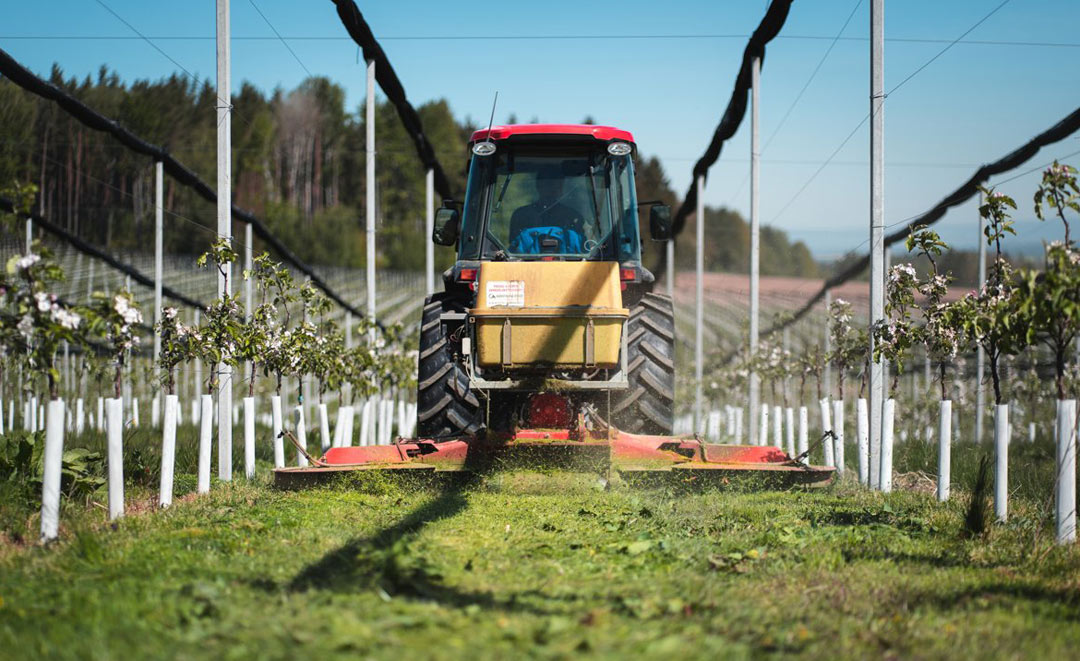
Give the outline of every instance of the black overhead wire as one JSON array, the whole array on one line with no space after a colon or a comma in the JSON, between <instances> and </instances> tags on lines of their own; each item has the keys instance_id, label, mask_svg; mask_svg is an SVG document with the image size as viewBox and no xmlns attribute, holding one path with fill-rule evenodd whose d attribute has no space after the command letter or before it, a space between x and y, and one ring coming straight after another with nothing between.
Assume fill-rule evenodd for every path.
<instances>
[{"instance_id":1,"label":"black overhead wire","mask_svg":"<svg viewBox=\"0 0 1080 661\"><path fill-rule=\"evenodd\" d=\"M122 197L133 198L134 196L131 192L95 176L76 166L70 166L72 171L77 175L115 192ZM166 208L162 207L163 214L188 224L194 228L218 237L216 228L211 228L194 219ZM59 168L65 168L69 167L68 163L63 163L42 153L43 160ZM233 237L232 244L245 249L248 245L237 237ZM79 209L94 209L101 210L112 207L105 206L93 207L86 205L79 205ZM63 146L63 143L52 142L52 146ZM116 145L117 148L126 149L121 145Z\"/></svg>"},{"instance_id":2,"label":"black overhead wire","mask_svg":"<svg viewBox=\"0 0 1080 661\"><path fill-rule=\"evenodd\" d=\"M765 142L761 149L762 154L766 151L782 128L801 99L814 80L845 31L856 13L862 4L863 0L857 0L846 19L806 81L787 109L779 122Z\"/></svg>"},{"instance_id":3,"label":"black overhead wire","mask_svg":"<svg viewBox=\"0 0 1080 661\"><path fill-rule=\"evenodd\" d=\"M115 258L57 225L47 220L37 213L27 213L17 209L12 200L0 196L0 210L9 213L14 213L23 218L30 218L34 225L63 240L79 251L104 262L114 269L130 277L136 282L152 289L155 285L154 280L133 267ZM162 284L162 295L188 306L198 309L203 309L207 306L202 303Z\"/></svg>"},{"instance_id":4,"label":"black overhead wire","mask_svg":"<svg viewBox=\"0 0 1080 661\"><path fill-rule=\"evenodd\" d=\"M301 61L299 57L284 38L281 35L257 5L254 0L248 0L255 10L275 35L296 61L304 70L309 77L313 75L306 65Z\"/></svg>"},{"instance_id":5,"label":"black overhead wire","mask_svg":"<svg viewBox=\"0 0 1080 661\"><path fill-rule=\"evenodd\" d=\"M600 40L674 40L697 39L745 39L751 35L745 34L692 33L688 34L663 33L639 34L560 34L440 35L390 35L381 37L382 41L532 41L549 40L593 41ZM39 41L116 41L135 40L172 41L212 41L217 37L210 35L166 35L144 36L114 35L87 35L5 34L0 36L0 40ZM1066 42L991 40L962 40L957 43L965 45L1020 47L1080 48L1080 42ZM285 40L290 41L351 41L351 37L308 35L284 35L280 37L245 35L231 36L232 42ZM944 44L953 41L949 39L929 38L886 37L885 43ZM834 37L826 35L794 35L788 34L775 37L782 40L832 41ZM841 37L839 41L852 42L868 42L870 37Z\"/></svg>"},{"instance_id":6,"label":"black overhead wire","mask_svg":"<svg viewBox=\"0 0 1080 661\"><path fill-rule=\"evenodd\" d=\"M992 186L994 188L1041 170L1044 170L1055 162L1060 162L1073 157L1080 155L1080 149L1058 157L1053 160L1015 174L1013 176L1003 179L994 182ZM883 227L887 229L901 225L906 225L911 221L921 216L923 214L917 214L887 224ZM857 250L869 242L869 238L863 241L857 246L848 252L849 254Z\"/></svg>"},{"instance_id":7,"label":"black overhead wire","mask_svg":"<svg viewBox=\"0 0 1080 661\"><path fill-rule=\"evenodd\" d=\"M94 0L104 9L133 32L136 36L136 38L145 42L179 69L192 80L196 88L199 86L199 78L192 73L164 50L159 46L149 37L145 35L102 0ZM229 99L223 99L219 96L217 96L218 104L229 108L232 115L237 116L250 125L250 123L235 112Z\"/></svg>"},{"instance_id":8,"label":"black overhead wire","mask_svg":"<svg viewBox=\"0 0 1080 661\"><path fill-rule=\"evenodd\" d=\"M694 212L697 200L696 181L699 176L706 176L709 169L719 158L724 143L734 135L746 113L751 82L751 67L754 59L759 58L763 67L766 44L778 35L785 22L793 0L772 0L763 19L752 35L744 51L741 65L729 103L704 154L695 164L689 189L673 220L672 227L672 240L684 229L688 215ZM659 251L658 271L662 272L666 267L667 251Z\"/></svg>"},{"instance_id":9,"label":"black overhead wire","mask_svg":"<svg viewBox=\"0 0 1080 661\"><path fill-rule=\"evenodd\" d=\"M959 206L976 195L980 186L986 183L990 177L1012 170L1037 154L1041 148L1057 142L1080 130L1080 106L1049 129L1037 135L1020 147L994 162L981 166L969 179L929 210L913 218L902 228L885 236L884 243L886 247L905 239L915 227L932 225L939 221L950 208ZM824 296L827 290L837 287L857 276L869 266L870 255L866 254L839 273L826 280L822 286L793 316L762 331L763 337L787 328L805 316ZM1030 174L1030 170L1020 174Z\"/></svg>"},{"instance_id":10,"label":"black overhead wire","mask_svg":"<svg viewBox=\"0 0 1080 661\"><path fill-rule=\"evenodd\" d=\"M363 52L364 60L375 61L375 78L384 93L394 106L405 129L414 143L418 157L426 168L433 170L434 178L434 187L442 199L454 199L454 194L451 185L425 133L420 117L408 100L403 86L370 28L353 0L332 0L336 6L338 15L349 34ZM366 103L373 103L374 99L368 99Z\"/></svg>"},{"instance_id":11,"label":"black overhead wire","mask_svg":"<svg viewBox=\"0 0 1080 661\"><path fill-rule=\"evenodd\" d=\"M778 134L805 93L814 80L845 31L856 13L862 4L863 0L857 0L851 11L808 78L785 112L783 116L761 149L762 156ZM750 172L747 172L731 198L732 201L740 194L750 177Z\"/></svg>"},{"instance_id":12,"label":"black overhead wire","mask_svg":"<svg viewBox=\"0 0 1080 661\"><path fill-rule=\"evenodd\" d=\"M41 79L22 66L5 51L0 48L0 73L23 89L55 103L81 123L91 129L109 134L131 150L162 162L164 169L176 181L192 189L209 203L216 204L217 192L189 168L181 163L163 147L147 142L117 122L102 115L54 85ZM306 276L333 301L359 318L364 318L365 314L328 286L312 268L300 259L257 218L251 213L232 203L231 207L233 219L251 225L254 234L266 243L281 258Z\"/></svg>"},{"instance_id":13,"label":"black overhead wire","mask_svg":"<svg viewBox=\"0 0 1080 661\"><path fill-rule=\"evenodd\" d=\"M868 112L863 118L847 135L826 159L772 218L769 223L774 223L783 215L840 152L870 118L870 114ZM972 25L959 36L952 40L943 48L885 93L886 99L924 70L968 35L1012 0L1004 0Z\"/></svg>"}]
</instances>

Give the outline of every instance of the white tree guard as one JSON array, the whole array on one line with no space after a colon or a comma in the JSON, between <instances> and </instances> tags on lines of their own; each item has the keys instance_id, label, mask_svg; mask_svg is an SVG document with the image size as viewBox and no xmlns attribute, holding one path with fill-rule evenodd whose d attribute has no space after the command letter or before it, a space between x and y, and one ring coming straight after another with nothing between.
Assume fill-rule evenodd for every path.
<instances>
[{"instance_id":1,"label":"white tree guard","mask_svg":"<svg viewBox=\"0 0 1080 661\"><path fill-rule=\"evenodd\" d=\"M342 426L340 447L348 447L352 446L352 438L355 414L354 407L350 405L342 407L340 416L339 416Z\"/></svg>"},{"instance_id":2,"label":"white tree guard","mask_svg":"<svg viewBox=\"0 0 1080 661\"><path fill-rule=\"evenodd\" d=\"M84 403L82 398L78 398L76 401L75 430L76 434L80 435L84 432L85 426L85 418Z\"/></svg>"},{"instance_id":3,"label":"white tree guard","mask_svg":"<svg viewBox=\"0 0 1080 661\"><path fill-rule=\"evenodd\" d=\"M1077 400L1058 400L1057 409L1056 496L1055 500L1056 510L1056 539L1059 544L1073 543L1077 540L1076 495L1077 433Z\"/></svg>"},{"instance_id":4,"label":"white tree guard","mask_svg":"<svg viewBox=\"0 0 1080 661\"><path fill-rule=\"evenodd\" d=\"M318 412L320 436L320 447L323 454L331 447L331 439L328 418L328 409L326 403L320 403L318 406Z\"/></svg>"},{"instance_id":5,"label":"white tree guard","mask_svg":"<svg viewBox=\"0 0 1080 661\"><path fill-rule=\"evenodd\" d=\"M245 477L250 480L255 477L255 438L256 404L254 397L243 397L244 427L244 455Z\"/></svg>"},{"instance_id":6,"label":"white tree guard","mask_svg":"<svg viewBox=\"0 0 1080 661\"><path fill-rule=\"evenodd\" d=\"M43 462L41 523L41 541L48 541L58 538L60 493L63 447L64 438L63 431L63 423L65 408L63 400L58 399L48 402L46 425L46 435Z\"/></svg>"},{"instance_id":7,"label":"white tree guard","mask_svg":"<svg viewBox=\"0 0 1080 661\"><path fill-rule=\"evenodd\" d=\"M798 435L797 448L798 455L802 455L807 452L809 448L808 443L808 408L805 406L800 406L799 409ZM802 462L809 465L809 456Z\"/></svg>"},{"instance_id":8,"label":"white tree guard","mask_svg":"<svg viewBox=\"0 0 1080 661\"><path fill-rule=\"evenodd\" d=\"M200 429L198 464L197 493L208 493L210 488L212 428L213 424L213 395L205 394L200 397L199 419Z\"/></svg>"},{"instance_id":9,"label":"white tree guard","mask_svg":"<svg viewBox=\"0 0 1080 661\"><path fill-rule=\"evenodd\" d=\"M892 467L895 420L895 400L891 398L884 401L882 417L881 444L878 488L885 493L890 493L892 489Z\"/></svg>"},{"instance_id":10,"label":"white tree guard","mask_svg":"<svg viewBox=\"0 0 1080 661\"><path fill-rule=\"evenodd\" d=\"M795 457L795 438L794 409L791 407L785 407L785 441L787 454L791 457Z\"/></svg>"},{"instance_id":11,"label":"white tree guard","mask_svg":"<svg viewBox=\"0 0 1080 661\"><path fill-rule=\"evenodd\" d=\"M392 439L393 411L394 404L392 399L387 398L382 400L380 414L380 444L387 445L391 444Z\"/></svg>"},{"instance_id":12,"label":"white tree guard","mask_svg":"<svg viewBox=\"0 0 1080 661\"><path fill-rule=\"evenodd\" d=\"M783 418L782 408L779 406L774 406L772 412L773 431L772 438L772 445L778 448L783 448L782 428Z\"/></svg>"},{"instance_id":13,"label":"white tree guard","mask_svg":"<svg viewBox=\"0 0 1080 661\"><path fill-rule=\"evenodd\" d=\"M858 454L858 470L860 483L864 485L869 485L870 474L869 465L869 435L868 402L864 397L857 400L856 415L856 427Z\"/></svg>"},{"instance_id":14,"label":"white tree guard","mask_svg":"<svg viewBox=\"0 0 1080 661\"><path fill-rule=\"evenodd\" d=\"M175 450L177 415L179 408L179 403L177 395L166 395L165 400L164 423L162 427L162 445L161 472L159 490L159 503L162 508L169 507L173 501L175 460Z\"/></svg>"},{"instance_id":15,"label":"white tree guard","mask_svg":"<svg viewBox=\"0 0 1080 661\"><path fill-rule=\"evenodd\" d=\"M123 431L124 427L123 412L123 400L119 398L109 398L105 403L107 422L107 478L109 519L114 520L124 515L123 446Z\"/></svg>"},{"instance_id":16,"label":"white tree guard","mask_svg":"<svg viewBox=\"0 0 1080 661\"><path fill-rule=\"evenodd\" d=\"M819 400L819 410L821 421L821 428L823 436L827 432L833 430L828 397ZM829 438L825 438L822 444L823 452L823 462L826 467L835 467L834 445Z\"/></svg>"},{"instance_id":17,"label":"white tree guard","mask_svg":"<svg viewBox=\"0 0 1080 661\"><path fill-rule=\"evenodd\" d=\"M374 432L376 409L376 401L375 397L369 397L365 402L361 417L361 445L366 446L378 444Z\"/></svg>"},{"instance_id":18,"label":"white tree guard","mask_svg":"<svg viewBox=\"0 0 1080 661\"><path fill-rule=\"evenodd\" d=\"M1003 522L1008 519L1008 448L1010 440L1009 415L1009 405L1005 404L995 405L994 430L995 458L995 515L997 520Z\"/></svg>"},{"instance_id":19,"label":"white tree guard","mask_svg":"<svg viewBox=\"0 0 1080 661\"><path fill-rule=\"evenodd\" d=\"M273 446L274 462L275 468L281 468L285 467L283 430L282 411L282 403L280 394L271 396L272 420Z\"/></svg>"},{"instance_id":20,"label":"white tree guard","mask_svg":"<svg viewBox=\"0 0 1080 661\"><path fill-rule=\"evenodd\" d=\"M296 406L294 410L294 416L296 435L296 439L300 446L306 451L308 446L306 439L306 427L303 406ZM297 465L300 467L307 467L309 463L303 453L297 449Z\"/></svg>"},{"instance_id":21,"label":"white tree guard","mask_svg":"<svg viewBox=\"0 0 1080 661\"><path fill-rule=\"evenodd\" d=\"M939 502L945 502L950 498L951 488L951 454L952 404L951 400L941 400L939 410L938 443L938 472L937 497Z\"/></svg>"},{"instance_id":22,"label":"white tree guard","mask_svg":"<svg viewBox=\"0 0 1080 661\"><path fill-rule=\"evenodd\" d=\"M833 408L832 415L833 430L836 438L833 439L834 449L834 458L838 474L843 474L845 470L845 428L844 421L845 408L843 400L836 400L831 403Z\"/></svg>"},{"instance_id":23,"label":"white tree guard","mask_svg":"<svg viewBox=\"0 0 1080 661\"><path fill-rule=\"evenodd\" d=\"M348 407L344 406L340 406L337 410L336 420L333 429L331 443L331 447L335 448L342 447L343 443L344 422L346 414L348 413Z\"/></svg>"},{"instance_id":24,"label":"white tree guard","mask_svg":"<svg viewBox=\"0 0 1080 661\"><path fill-rule=\"evenodd\" d=\"M760 419L759 432L757 436L757 445L764 445L767 443L768 433L769 409L767 404L762 404L760 410Z\"/></svg>"}]
</instances>

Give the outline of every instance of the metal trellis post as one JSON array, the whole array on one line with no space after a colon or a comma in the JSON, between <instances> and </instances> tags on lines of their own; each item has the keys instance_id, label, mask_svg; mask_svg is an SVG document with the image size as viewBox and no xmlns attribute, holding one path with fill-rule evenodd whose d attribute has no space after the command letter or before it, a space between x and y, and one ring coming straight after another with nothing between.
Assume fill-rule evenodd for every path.
<instances>
[{"instance_id":1,"label":"metal trellis post","mask_svg":"<svg viewBox=\"0 0 1080 661\"><path fill-rule=\"evenodd\" d=\"M153 317L155 322L154 343L154 359L160 356L161 342L161 335L158 326L161 321L163 269L163 164L160 160L155 162L155 259L154 282L154 310Z\"/></svg>"},{"instance_id":2,"label":"metal trellis post","mask_svg":"<svg viewBox=\"0 0 1080 661\"><path fill-rule=\"evenodd\" d=\"M704 304L703 293L704 245L704 203L703 199L704 187L704 174L699 174L696 181L697 190L696 219L696 254L695 259L696 281L695 332L695 391L694 414L694 433L702 432L703 395L702 390L703 368L703 310Z\"/></svg>"},{"instance_id":3,"label":"metal trellis post","mask_svg":"<svg viewBox=\"0 0 1080 661\"><path fill-rule=\"evenodd\" d=\"M374 324L376 316L375 247L375 219L376 211L375 188L375 60L368 60L366 70L366 211L366 295L367 313L369 321ZM373 341L375 328L373 325L371 337Z\"/></svg>"},{"instance_id":4,"label":"metal trellis post","mask_svg":"<svg viewBox=\"0 0 1080 661\"><path fill-rule=\"evenodd\" d=\"M758 348L759 340L759 227L760 222L759 207L760 188L759 184L760 162L759 112L760 100L760 58L753 58L751 68L751 167L750 190L750 284L749 355L752 359ZM755 371L749 373L749 390L748 397L751 416L756 415L759 408L760 388L760 380ZM764 443L765 439L757 438L757 425L750 425L750 444Z\"/></svg>"},{"instance_id":5,"label":"metal trellis post","mask_svg":"<svg viewBox=\"0 0 1080 661\"><path fill-rule=\"evenodd\" d=\"M824 350L826 357L823 379L824 391L826 397L832 397L832 362L829 356L832 350L832 342L829 327L829 322L830 318L829 311L832 301L832 297L831 290L827 289L825 292L825 321L823 330L824 342Z\"/></svg>"},{"instance_id":6,"label":"metal trellis post","mask_svg":"<svg viewBox=\"0 0 1080 661\"><path fill-rule=\"evenodd\" d=\"M871 87L870 105L871 119L870 163L870 316L869 321L871 327L884 317L883 289L884 285L884 244L883 240L884 174L883 140L884 128L884 82L883 57L884 0L871 0L871 47L870 51ZM870 406L870 453L871 485L880 489L883 388L882 362L871 360L869 384ZM871 352L874 342L871 337Z\"/></svg>"},{"instance_id":7,"label":"metal trellis post","mask_svg":"<svg viewBox=\"0 0 1080 661\"><path fill-rule=\"evenodd\" d=\"M431 238L434 224L434 171L431 167L426 170L425 184L426 194L425 235L424 234L425 251L426 294L430 296L435 290L434 244Z\"/></svg>"},{"instance_id":8,"label":"metal trellis post","mask_svg":"<svg viewBox=\"0 0 1080 661\"><path fill-rule=\"evenodd\" d=\"M230 15L229 0L216 0L217 84L217 231L219 239L224 238L231 244L232 237L231 216L231 80ZM215 366L219 373L218 404L218 458L219 478L224 481L231 481L232 437L232 393L231 368L223 362ZM226 265L223 273L218 274L218 296L222 299L230 294L231 284L231 265Z\"/></svg>"},{"instance_id":9,"label":"metal trellis post","mask_svg":"<svg viewBox=\"0 0 1080 661\"><path fill-rule=\"evenodd\" d=\"M981 443L983 439L983 434L985 399L985 390L983 386L983 379L985 371L985 354L981 344L976 347L976 411L974 437L977 444ZM978 213L978 234L977 238L978 250L978 277L977 286L980 291L985 284L986 276L986 242L983 236L984 222L981 213ZM983 204L983 195L980 191L979 198L979 209Z\"/></svg>"}]
</instances>

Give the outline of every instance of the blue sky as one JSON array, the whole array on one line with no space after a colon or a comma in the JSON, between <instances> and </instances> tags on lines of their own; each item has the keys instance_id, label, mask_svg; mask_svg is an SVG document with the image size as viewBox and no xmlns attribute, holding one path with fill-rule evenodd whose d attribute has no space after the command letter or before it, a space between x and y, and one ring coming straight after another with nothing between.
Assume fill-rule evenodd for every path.
<instances>
[{"instance_id":1,"label":"blue sky","mask_svg":"<svg viewBox=\"0 0 1080 661\"><path fill-rule=\"evenodd\" d=\"M496 123L515 114L520 121L575 122L586 116L633 131L642 153L660 156L676 190L685 191L691 168L706 146L728 100L747 36L760 21L767 3L758 0L641 2L437 2L397 0L358 3L415 104L445 96L458 116L486 121L494 91L500 92ZM1011 0L965 37L965 41L1051 43L1057 46L959 42L890 96L886 105L886 222L892 224L925 210L969 177L978 165L998 158L1080 106L1080 3L1073 0ZM762 75L762 142L771 139L762 157L761 220L807 242L818 257L832 257L868 243L868 129L863 126L799 197L793 196L868 113L869 0L796 1L780 38L769 46ZM310 71L343 85L351 110L364 100L363 69L330 1L253 0L299 57L296 61L248 0L232 0L233 82L250 81L265 90L295 87ZM126 80L164 77L178 68L95 0L51 0L40 3L12 3L0 32L0 45L43 76L56 61L68 75L86 76L106 64ZM886 89L892 88L1001 4L1001 0L886 0ZM214 79L214 1L101 0L196 77ZM748 211L749 117L710 173L705 202ZM1034 221L1030 201L1039 174L1033 173L1002 185L1021 203L1013 249L1034 250L1043 238L1059 238L1061 228ZM974 202L951 212L939 225L944 238L958 247L974 248L977 222ZM850 24L785 124L780 121L854 8ZM1017 173L1080 150L1079 134L1041 152ZM556 36L634 35L634 39L552 39Z\"/></svg>"}]
</instances>

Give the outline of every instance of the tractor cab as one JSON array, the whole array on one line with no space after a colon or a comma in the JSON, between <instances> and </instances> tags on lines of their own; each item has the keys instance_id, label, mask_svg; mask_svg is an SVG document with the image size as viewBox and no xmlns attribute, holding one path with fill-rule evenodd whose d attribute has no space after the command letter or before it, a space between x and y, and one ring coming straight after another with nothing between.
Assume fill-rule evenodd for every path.
<instances>
[{"instance_id":1,"label":"tractor cab","mask_svg":"<svg viewBox=\"0 0 1080 661\"><path fill-rule=\"evenodd\" d=\"M641 243L632 156L635 147L631 133L610 127L586 125L515 125L475 131L470 141L467 191L463 206L447 200L437 214L433 240L440 245L457 245L458 267L449 272L450 288L460 282L463 268L466 276L475 272L470 263L490 261L597 261L618 263L627 284L651 284L654 276L641 266ZM649 202L653 239L666 240L669 230L669 208Z\"/></svg>"}]
</instances>

